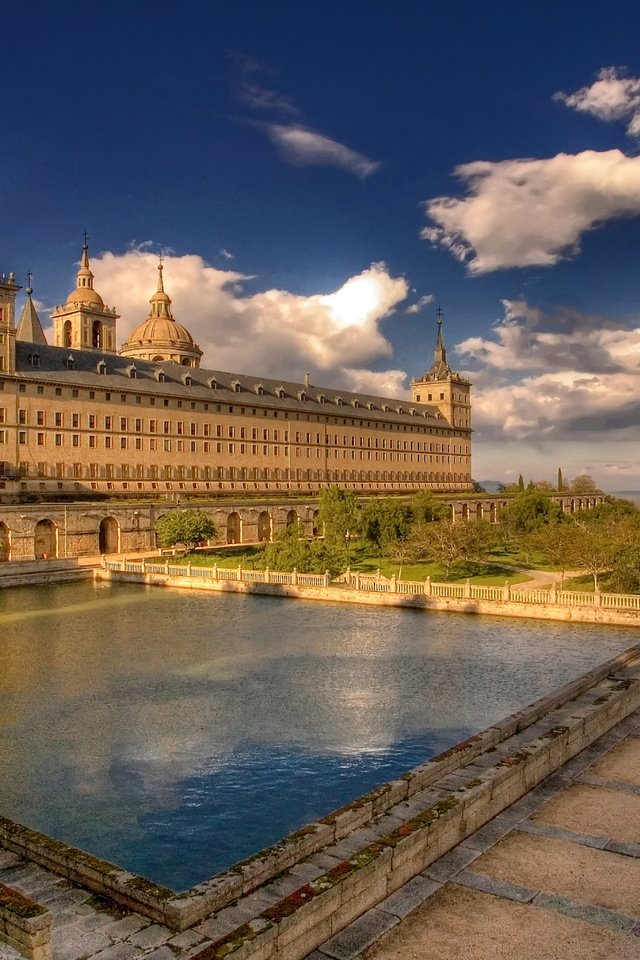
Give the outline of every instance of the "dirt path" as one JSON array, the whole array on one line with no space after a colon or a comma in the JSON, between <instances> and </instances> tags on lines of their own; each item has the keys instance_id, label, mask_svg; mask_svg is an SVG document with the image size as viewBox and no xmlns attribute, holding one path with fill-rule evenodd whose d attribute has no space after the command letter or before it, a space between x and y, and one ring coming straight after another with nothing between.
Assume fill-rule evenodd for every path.
<instances>
[{"instance_id":1,"label":"dirt path","mask_svg":"<svg viewBox=\"0 0 640 960\"><path fill-rule=\"evenodd\" d=\"M528 581L511 585L511 591L519 591L533 589L554 584L559 585L563 579L567 580L584 575L586 571L582 570L574 571L566 571L563 578L562 572L554 571L546 571L531 569L514 565L504 566L507 571L511 571L524 574L531 578Z\"/></svg>"}]
</instances>

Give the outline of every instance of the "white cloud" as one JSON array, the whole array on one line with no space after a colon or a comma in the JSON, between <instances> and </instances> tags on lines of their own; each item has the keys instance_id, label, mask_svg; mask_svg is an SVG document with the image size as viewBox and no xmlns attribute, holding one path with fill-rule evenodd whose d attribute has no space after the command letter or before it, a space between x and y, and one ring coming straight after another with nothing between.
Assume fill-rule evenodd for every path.
<instances>
[{"instance_id":1,"label":"white cloud","mask_svg":"<svg viewBox=\"0 0 640 960\"><path fill-rule=\"evenodd\" d=\"M269 138L276 146L284 159L297 166L324 165L335 166L354 173L364 179L379 169L382 164L372 161L362 154L325 135L298 124L266 124L265 129Z\"/></svg>"},{"instance_id":2,"label":"white cloud","mask_svg":"<svg viewBox=\"0 0 640 960\"><path fill-rule=\"evenodd\" d=\"M560 154L548 159L518 159L499 162L478 161L459 166L455 172L467 188L467 196L463 198L444 196L426 202L426 211L433 224L422 231L423 238L448 250L461 261L467 261L469 273L480 274L499 269L537 265L552 265L578 250L581 237L585 232L606 221L640 214L640 157L627 157L619 149L604 152L586 151L576 155Z\"/></svg>"},{"instance_id":3,"label":"white cloud","mask_svg":"<svg viewBox=\"0 0 640 960\"><path fill-rule=\"evenodd\" d=\"M422 295L415 303L408 306L405 311L406 314L418 314L424 307L433 302L433 294Z\"/></svg>"},{"instance_id":4,"label":"white cloud","mask_svg":"<svg viewBox=\"0 0 640 960\"><path fill-rule=\"evenodd\" d=\"M560 91L554 95L554 99L563 103L577 111L588 113L604 121L627 120L627 133L633 136L640 136L640 78L624 76L624 71L615 67L607 67L600 70L594 83L570 94Z\"/></svg>"},{"instance_id":5,"label":"white cloud","mask_svg":"<svg viewBox=\"0 0 640 960\"><path fill-rule=\"evenodd\" d=\"M571 311L560 311L554 315L547 315L521 301L505 301L505 317L494 326L493 338L471 337L457 345L456 352L466 361L479 365L483 389L475 396L474 419L479 432L494 439L544 439L592 442L601 445L612 440L640 437L640 404L637 393L637 381L640 370L640 327L625 328ZM478 382L478 373L470 372L470 380Z\"/></svg>"},{"instance_id":6,"label":"white cloud","mask_svg":"<svg viewBox=\"0 0 640 960\"><path fill-rule=\"evenodd\" d=\"M226 260L230 260L234 259L234 254L229 251L225 248L220 248L218 252L221 257Z\"/></svg>"},{"instance_id":7,"label":"white cloud","mask_svg":"<svg viewBox=\"0 0 640 960\"><path fill-rule=\"evenodd\" d=\"M307 371L315 384L406 396L406 374L399 370L372 372L369 365L393 355L392 345L381 332L380 323L408 296L408 284L404 278L392 277L384 264L375 264L350 279L332 293L303 296L275 288L247 296L242 289L247 277L236 271L214 268L195 255L165 258L163 275L166 289L172 299L174 317L186 326L204 351L203 366L224 371L237 371L251 375L301 381ZM121 342L149 312L148 299L155 290L157 258L149 253L132 249L121 255L107 252L91 259L96 288L107 304L115 304L122 317L118 324Z\"/></svg>"},{"instance_id":8,"label":"white cloud","mask_svg":"<svg viewBox=\"0 0 640 960\"><path fill-rule=\"evenodd\" d=\"M266 81L273 79L273 71L269 65L240 51L228 51L234 70L234 90L239 100L251 109L264 110L284 115L298 116L301 112L292 99L274 89L272 84Z\"/></svg>"}]
</instances>

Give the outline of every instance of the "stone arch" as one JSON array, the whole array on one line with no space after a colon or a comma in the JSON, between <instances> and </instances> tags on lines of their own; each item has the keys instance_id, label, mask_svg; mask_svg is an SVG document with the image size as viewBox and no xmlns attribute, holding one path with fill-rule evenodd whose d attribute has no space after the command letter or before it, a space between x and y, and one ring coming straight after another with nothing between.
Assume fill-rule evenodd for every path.
<instances>
[{"instance_id":1,"label":"stone arch","mask_svg":"<svg viewBox=\"0 0 640 960\"><path fill-rule=\"evenodd\" d=\"M267 511L262 511L259 515L257 529L258 541L262 542L265 541L270 541L272 537L272 519L270 513Z\"/></svg>"},{"instance_id":2,"label":"stone arch","mask_svg":"<svg viewBox=\"0 0 640 960\"><path fill-rule=\"evenodd\" d=\"M490 523L497 523L497 513L496 504L493 500L490 505Z\"/></svg>"},{"instance_id":3,"label":"stone arch","mask_svg":"<svg viewBox=\"0 0 640 960\"><path fill-rule=\"evenodd\" d=\"M4 562L10 560L11 554L11 537L9 528L2 522L0 522L0 562Z\"/></svg>"},{"instance_id":4,"label":"stone arch","mask_svg":"<svg viewBox=\"0 0 640 960\"><path fill-rule=\"evenodd\" d=\"M42 519L36 524L34 532L34 555L36 559L48 559L57 557L58 553L58 531L54 522L49 519Z\"/></svg>"},{"instance_id":5,"label":"stone arch","mask_svg":"<svg viewBox=\"0 0 640 960\"><path fill-rule=\"evenodd\" d=\"M483 519L484 513L484 505L480 502L479 501L476 505L476 519L481 520L479 519Z\"/></svg>"},{"instance_id":6,"label":"stone arch","mask_svg":"<svg viewBox=\"0 0 640 960\"><path fill-rule=\"evenodd\" d=\"M320 532L319 523L318 516L319 518L319 510L313 510L312 519L312 533L314 537L318 536Z\"/></svg>"},{"instance_id":7,"label":"stone arch","mask_svg":"<svg viewBox=\"0 0 640 960\"><path fill-rule=\"evenodd\" d=\"M103 334L103 324L98 320L94 320L92 327L92 347L95 349L104 349Z\"/></svg>"},{"instance_id":8,"label":"stone arch","mask_svg":"<svg viewBox=\"0 0 640 960\"><path fill-rule=\"evenodd\" d=\"M102 519L99 526L99 551L102 554L115 553L120 553L120 527L118 522L113 516L109 516Z\"/></svg>"},{"instance_id":9,"label":"stone arch","mask_svg":"<svg viewBox=\"0 0 640 960\"><path fill-rule=\"evenodd\" d=\"M462 520L468 520L469 518L469 507L468 503L463 503L461 509L461 516Z\"/></svg>"},{"instance_id":10,"label":"stone arch","mask_svg":"<svg viewBox=\"0 0 640 960\"><path fill-rule=\"evenodd\" d=\"M292 509L287 512L286 517L286 526L288 527L297 524L299 519L298 512L294 509Z\"/></svg>"},{"instance_id":11,"label":"stone arch","mask_svg":"<svg viewBox=\"0 0 640 960\"><path fill-rule=\"evenodd\" d=\"M242 543L242 521L239 513L235 512L228 514L226 526L228 544Z\"/></svg>"},{"instance_id":12,"label":"stone arch","mask_svg":"<svg viewBox=\"0 0 640 960\"><path fill-rule=\"evenodd\" d=\"M63 347L72 347L72 325L70 320L67 320L63 325Z\"/></svg>"}]
</instances>

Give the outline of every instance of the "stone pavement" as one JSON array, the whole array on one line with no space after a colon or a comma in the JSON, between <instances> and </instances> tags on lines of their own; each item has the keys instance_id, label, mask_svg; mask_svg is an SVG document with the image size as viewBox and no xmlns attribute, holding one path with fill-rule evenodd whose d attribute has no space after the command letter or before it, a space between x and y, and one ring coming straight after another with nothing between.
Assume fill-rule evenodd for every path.
<instances>
[{"instance_id":1,"label":"stone pavement","mask_svg":"<svg viewBox=\"0 0 640 960\"><path fill-rule=\"evenodd\" d=\"M637 960L640 956L640 709L541 784L388 898L308 956L308 960L545 960L606 960Z\"/></svg>"}]
</instances>

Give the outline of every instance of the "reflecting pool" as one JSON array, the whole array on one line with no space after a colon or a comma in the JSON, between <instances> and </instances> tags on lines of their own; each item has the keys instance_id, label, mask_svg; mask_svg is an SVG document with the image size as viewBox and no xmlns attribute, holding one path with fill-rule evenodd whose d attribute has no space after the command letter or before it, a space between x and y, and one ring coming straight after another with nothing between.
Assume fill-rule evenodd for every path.
<instances>
[{"instance_id":1,"label":"reflecting pool","mask_svg":"<svg viewBox=\"0 0 640 960\"><path fill-rule=\"evenodd\" d=\"M637 642L637 633L628 629L305 602L265 597L194 593L133 585L81 583L0 591L0 813L177 889L184 889L417 764Z\"/></svg>"}]
</instances>

